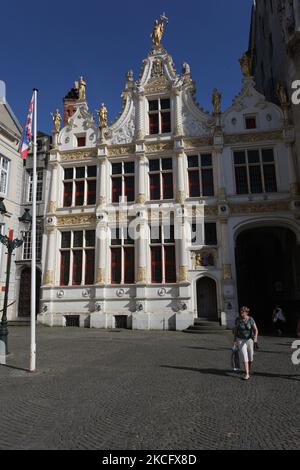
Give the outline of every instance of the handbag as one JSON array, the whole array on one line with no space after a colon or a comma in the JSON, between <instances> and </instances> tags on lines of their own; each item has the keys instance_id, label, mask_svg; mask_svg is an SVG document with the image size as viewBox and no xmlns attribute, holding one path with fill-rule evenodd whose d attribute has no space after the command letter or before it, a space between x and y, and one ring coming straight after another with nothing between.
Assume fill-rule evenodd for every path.
<instances>
[{"instance_id":1,"label":"handbag","mask_svg":"<svg viewBox=\"0 0 300 470\"><path fill-rule=\"evenodd\" d=\"M231 358L231 365L233 370L236 371L240 369L239 351L239 349L235 344L232 349Z\"/></svg>"}]
</instances>

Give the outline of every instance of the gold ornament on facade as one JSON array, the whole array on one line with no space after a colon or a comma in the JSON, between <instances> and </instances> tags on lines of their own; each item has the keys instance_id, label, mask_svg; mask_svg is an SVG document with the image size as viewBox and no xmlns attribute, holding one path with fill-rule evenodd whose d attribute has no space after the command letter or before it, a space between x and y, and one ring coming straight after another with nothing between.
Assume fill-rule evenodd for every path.
<instances>
[{"instance_id":1,"label":"gold ornament on facade","mask_svg":"<svg viewBox=\"0 0 300 470\"><path fill-rule=\"evenodd\" d=\"M213 138L211 137L201 137L203 138L185 139L184 140L184 147L187 149L197 149L198 147L205 146L211 146L213 143Z\"/></svg>"},{"instance_id":2,"label":"gold ornament on facade","mask_svg":"<svg viewBox=\"0 0 300 470\"><path fill-rule=\"evenodd\" d=\"M105 128L108 126L108 114L107 109L104 103L102 103L101 108L97 111L99 122L99 127L100 129Z\"/></svg>"},{"instance_id":3,"label":"gold ornament on facade","mask_svg":"<svg viewBox=\"0 0 300 470\"><path fill-rule=\"evenodd\" d=\"M164 150L173 150L173 146L172 142L159 142L161 143L151 144L146 144L146 151L147 153L151 153L160 152Z\"/></svg>"},{"instance_id":4,"label":"gold ornament on facade","mask_svg":"<svg viewBox=\"0 0 300 470\"><path fill-rule=\"evenodd\" d=\"M164 30L164 24L167 23L168 23L168 19L165 15L165 13L162 13L164 14L160 16L160 21L156 20L155 21L153 31L151 35L153 45L156 47L158 47L161 45L161 41L163 36Z\"/></svg>"},{"instance_id":5,"label":"gold ornament on facade","mask_svg":"<svg viewBox=\"0 0 300 470\"><path fill-rule=\"evenodd\" d=\"M54 274L52 270L48 270L45 275L45 285L53 285L54 283Z\"/></svg>"},{"instance_id":6,"label":"gold ornament on facade","mask_svg":"<svg viewBox=\"0 0 300 470\"><path fill-rule=\"evenodd\" d=\"M86 159L91 158L95 158L96 156L95 151L74 151L74 150L70 152L61 152L60 157L61 161L70 161Z\"/></svg>"},{"instance_id":7,"label":"gold ornament on facade","mask_svg":"<svg viewBox=\"0 0 300 470\"><path fill-rule=\"evenodd\" d=\"M222 94L215 88L213 91L212 98L212 102L214 110L214 114L216 114L216 115L221 113L221 106Z\"/></svg>"},{"instance_id":8,"label":"gold ornament on facade","mask_svg":"<svg viewBox=\"0 0 300 470\"><path fill-rule=\"evenodd\" d=\"M151 77L159 77L163 75L163 65L161 60L159 59L155 59L153 63L151 73Z\"/></svg>"},{"instance_id":9,"label":"gold ornament on facade","mask_svg":"<svg viewBox=\"0 0 300 470\"><path fill-rule=\"evenodd\" d=\"M141 204L141 205L145 204L146 200L145 194L141 194L141 192L137 197L137 201L136 199L137 204Z\"/></svg>"},{"instance_id":10,"label":"gold ornament on facade","mask_svg":"<svg viewBox=\"0 0 300 470\"><path fill-rule=\"evenodd\" d=\"M176 195L176 202L182 205L182 203L183 205L186 199L186 195L184 191L178 191Z\"/></svg>"},{"instance_id":11,"label":"gold ornament on facade","mask_svg":"<svg viewBox=\"0 0 300 470\"><path fill-rule=\"evenodd\" d=\"M224 139L224 143L226 144L245 143L262 142L267 141L282 140L283 138L283 131L279 130L279 131L268 132L252 133L236 135L237 134L225 134Z\"/></svg>"},{"instance_id":12,"label":"gold ornament on facade","mask_svg":"<svg viewBox=\"0 0 300 470\"><path fill-rule=\"evenodd\" d=\"M61 119L62 119L60 114L59 109L56 109L56 113L55 114L51 113L52 119L54 124L55 132L58 133L60 132L60 127Z\"/></svg>"},{"instance_id":13,"label":"gold ornament on facade","mask_svg":"<svg viewBox=\"0 0 300 470\"><path fill-rule=\"evenodd\" d=\"M255 213L278 212L285 211L289 211L290 206L288 201L278 201L270 203L268 202L262 203L252 203L238 204L234 204L230 205L230 212L233 214Z\"/></svg>"},{"instance_id":14,"label":"gold ornament on facade","mask_svg":"<svg viewBox=\"0 0 300 470\"><path fill-rule=\"evenodd\" d=\"M86 82L83 77L84 76L81 76L79 82L77 81L76 80L74 85L76 90L78 90L78 97L80 101L85 101L86 99Z\"/></svg>"},{"instance_id":15,"label":"gold ornament on facade","mask_svg":"<svg viewBox=\"0 0 300 470\"><path fill-rule=\"evenodd\" d=\"M293 196L295 196L299 195L299 187L298 183L292 183L290 186L290 191Z\"/></svg>"},{"instance_id":16,"label":"gold ornament on facade","mask_svg":"<svg viewBox=\"0 0 300 470\"><path fill-rule=\"evenodd\" d=\"M194 262L195 268L198 268L202 266L202 262L201 253L199 252L197 253L196 253Z\"/></svg>"},{"instance_id":17,"label":"gold ornament on facade","mask_svg":"<svg viewBox=\"0 0 300 470\"><path fill-rule=\"evenodd\" d=\"M228 280L232 279L231 264L224 264L223 267L223 278L224 280Z\"/></svg>"},{"instance_id":18,"label":"gold ornament on facade","mask_svg":"<svg viewBox=\"0 0 300 470\"><path fill-rule=\"evenodd\" d=\"M83 225L89 225L94 223L96 219L95 214L91 214L87 215L78 214L78 215L65 216L57 217L57 225L60 226Z\"/></svg>"},{"instance_id":19,"label":"gold ornament on facade","mask_svg":"<svg viewBox=\"0 0 300 470\"><path fill-rule=\"evenodd\" d=\"M290 101L287 93L286 88L283 82L280 82L277 84L276 91L281 107L287 107L290 105Z\"/></svg>"},{"instance_id":20,"label":"gold ornament on facade","mask_svg":"<svg viewBox=\"0 0 300 470\"><path fill-rule=\"evenodd\" d=\"M130 145L126 146L113 146L109 148L108 149L108 156L110 157L124 155L129 155L134 154L134 151L135 149L133 145Z\"/></svg>"},{"instance_id":21,"label":"gold ornament on facade","mask_svg":"<svg viewBox=\"0 0 300 470\"><path fill-rule=\"evenodd\" d=\"M249 78L251 75L251 56L249 52L245 52L239 61L243 75L245 78Z\"/></svg>"},{"instance_id":22,"label":"gold ornament on facade","mask_svg":"<svg viewBox=\"0 0 300 470\"><path fill-rule=\"evenodd\" d=\"M200 252L196 252L194 259L194 265L195 269L202 267L214 267L215 265L215 256L214 252L210 251L202 251Z\"/></svg>"},{"instance_id":23,"label":"gold ornament on facade","mask_svg":"<svg viewBox=\"0 0 300 470\"><path fill-rule=\"evenodd\" d=\"M162 77L156 78L151 78L145 87L145 92L148 94L153 94L160 93L168 91L170 87L170 83L165 75L160 76Z\"/></svg>"},{"instance_id":24,"label":"gold ornament on facade","mask_svg":"<svg viewBox=\"0 0 300 470\"><path fill-rule=\"evenodd\" d=\"M105 284L105 268L97 268L96 281L97 284Z\"/></svg>"},{"instance_id":25,"label":"gold ornament on facade","mask_svg":"<svg viewBox=\"0 0 300 470\"><path fill-rule=\"evenodd\" d=\"M138 267L137 272L137 282L140 283L146 283L146 268L144 267Z\"/></svg>"},{"instance_id":26,"label":"gold ornament on facade","mask_svg":"<svg viewBox=\"0 0 300 470\"><path fill-rule=\"evenodd\" d=\"M54 201L50 201L49 204L49 213L54 214L56 211L56 203Z\"/></svg>"},{"instance_id":27,"label":"gold ornament on facade","mask_svg":"<svg viewBox=\"0 0 300 470\"><path fill-rule=\"evenodd\" d=\"M98 205L98 206L102 206L106 204L105 203L106 201L104 196L99 196Z\"/></svg>"},{"instance_id":28,"label":"gold ornament on facade","mask_svg":"<svg viewBox=\"0 0 300 470\"><path fill-rule=\"evenodd\" d=\"M179 275L178 282L187 282L188 280L188 267L184 266L180 266L182 267L179 267Z\"/></svg>"}]
</instances>

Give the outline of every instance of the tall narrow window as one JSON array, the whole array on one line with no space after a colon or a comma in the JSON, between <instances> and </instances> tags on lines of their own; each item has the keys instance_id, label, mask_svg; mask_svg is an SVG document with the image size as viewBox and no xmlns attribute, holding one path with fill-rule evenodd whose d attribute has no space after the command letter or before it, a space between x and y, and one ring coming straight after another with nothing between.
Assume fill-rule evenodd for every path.
<instances>
[{"instance_id":1,"label":"tall narrow window","mask_svg":"<svg viewBox=\"0 0 300 470\"><path fill-rule=\"evenodd\" d=\"M37 172L37 183L36 198L37 202L39 202L43 200L43 169L38 169ZM28 177L27 198L27 202L32 202L32 198L33 178L33 171L34 170L31 169L27 170Z\"/></svg>"},{"instance_id":2,"label":"tall narrow window","mask_svg":"<svg viewBox=\"0 0 300 470\"><path fill-rule=\"evenodd\" d=\"M149 160L149 176L150 196L150 200L173 199L174 195L173 186L173 165L172 158L165 158L163 159L157 159Z\"/></svg>"},{"instance_id":3,"label":"tall narrow window","mask_svg":"<svg viewBox=\"0 0 300 470\"><path fill-rule=\"evenodd\" d=\"M60 285L90 285L94 284L95 251L95 230L88 230L84 231L62 232L61 237L61 262Z\"/></svg>"},{"instance_id":4,"label":"tall narrow window","mask_svg":"<svg viewBox=\"0 0 300 470\"><path fill-rule=\"evenodd\" d=\"M148 101L149 111L149 135L155 134L171 133L171 119L170 98L163 98L165 99L150 100Z\"/></svg>"},{"instance_id":5,"label":"tall narrow window","mask_svg":"<svg viewBox=\"0 0 300 470\"><path fill-rule=\"evenodd\" d=\"M150 244L151 256L151 283L176 283L176 256L175 249L174 226L169 227L167 226L151 226L151 240Z\"/></svg>"},{"instance_id":6,"label":"tall narrow window","mask_svg":"<svg viewBox=\"0 0 300 470\"><path fill-rule=\"evenodd\" d=\"M32 233L33 232L29 231L25 233L25 237L23 245L23 259L26 260L30 260L32 257ZM37 260L41 260L42 247L42 243L43 225L41 221L37 221L36 230L36 256Z\"/></svg>"},{"instance_id":7,"label":"tall narrow window","mask_svg":"<svg viewBox=\"0 0 300 470\"><path fill-rule=\"evenodd\" d=\"M113 228L111 235L111 284L133 284L135 281L135 256L134 241L128 234L127 228Z\"/></svg>"},{"instance_id":8,"label":"tall narrow window","mask_svg":"<svg viewBox=\"0 0 300 470\"><path fill-rule=\"evenodd\" d=\"M5 195L7 191L8 173L9 161L4 157L0 155L0 194L1 194Z\"/></svg>"},{"instance_id":9,"label":"tall narrow window","mask_svg":"<svg viewBox=\"0 0 300 470\"><path fill-rule=\"evenodd\" d=\"M95 205L96 201L96 186L97 166L80 166L82 167L70 168L64 168L64 182L63 207L91 205Z\"/></svg>"},{"instance_id":10,"label":"tall narrow window","mask_svg":"<svg viewBox=\"0 0 300 470\"><path fill-rule=\"evenodd\" d=\"M112 183L112 203L119 203L120 199L124 199L128 202L133 202L135 199L135 175L134 177L135 169L135 162L122 162L118 163L112 163L112 178L111 176Z\"/></svg>"},{"instance_id":11,"label":"tall narrow window","mask_svg":"<svg viewBox=\"0 0 300 470\"><path fill-rule=\"evenodd\" d=\"M235 177L236 181L236 190L237 194L253 194L262 193L277 192L277 186L275 165L273 149L262 149L260 150L247 150L234 152Z\"/></svg>"},{"instance_id":12,"label":"tall narrow window","mask_svg":"<svg viewBox=\"0 0 300 470\"><path fill-rule=\"evenodd\" d=\"M188 166L189 188L189 193L190 197L205 197L214 196L213 166L212 161L212 154L201 154L203 155L188 156Z\"/></svg>"}]
</instances>

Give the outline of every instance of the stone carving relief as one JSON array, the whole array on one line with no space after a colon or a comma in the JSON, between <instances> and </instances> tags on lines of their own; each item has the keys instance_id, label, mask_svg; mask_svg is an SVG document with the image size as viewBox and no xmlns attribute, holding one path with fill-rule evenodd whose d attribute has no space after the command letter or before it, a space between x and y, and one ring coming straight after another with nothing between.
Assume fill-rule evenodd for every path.
<instances>
[{"instance_id":1,"label":"stone carving relief","mask_svg":"<svg viewBox=\"0 0 300 470\"><path fill-rule=\"evenodd\" d=\"M186 106L183 106L182 113L182 122L183 124L184 134L191 137L207 134L207 128L198 120L193 116Z\"/></svg>"},{"instance_id":2,"label":"stone carving relief","mask_svg":"<svg viewBox=\"0 0 300 470\"><path fill-rule=\"evenodd\" d=\"M135 114L134 109L131 114L130 119L121 127L115 131L113 131L112 140L111 139L111 144L126 144L132 142L134 137L135 129Z\"/></svg>"}]
</instances>

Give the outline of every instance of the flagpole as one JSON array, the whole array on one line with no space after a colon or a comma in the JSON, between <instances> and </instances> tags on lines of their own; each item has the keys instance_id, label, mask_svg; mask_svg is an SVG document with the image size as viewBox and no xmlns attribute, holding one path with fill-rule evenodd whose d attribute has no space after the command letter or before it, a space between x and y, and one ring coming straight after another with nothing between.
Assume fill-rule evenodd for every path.
<instances>
[{"instance_id":1,"label":"flagpole","mask_svg":"<svg viewBox=\"0 0 300 470\"><path fill-rule=\"evenodd\" d=\"M33 372L36 370L36 202L37 180L36 168L37 164L37 94L38 90L34 88L34 118L33 141L33 177L32 200L32 229L31 238L32 244L31 275L31 334L30 357L30 371Z\"/></svg>"}]
</instances>

